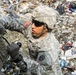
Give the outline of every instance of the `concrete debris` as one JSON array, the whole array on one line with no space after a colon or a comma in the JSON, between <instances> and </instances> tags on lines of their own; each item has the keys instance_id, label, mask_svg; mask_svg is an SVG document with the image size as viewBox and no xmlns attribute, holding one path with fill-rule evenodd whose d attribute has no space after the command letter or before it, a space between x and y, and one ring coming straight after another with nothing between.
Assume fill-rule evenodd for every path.
<instances>
[{"instance_id":1,"label":"concrete debris","mask_svg":"<svg viewBox=\"0 0 76 75\"><path fill-rule=\"evenodd\" d=\"M75 41L76 41L76 0L0 0L0 17L1 15L7 15L8 16L10 12L9 10L11 10L11 13L14 18L19 18L25 21L31 21L31 15L32 15L32 12L34 8L41 4L47 5L48 7L53 8L54 10L58 12L59 15L55 27L54 27L54 30L52 32L55 33L55 35L58 40L60 42L60 46L61 46L67 42L70 41L71 42L71 44L74 44ZM12 32L11 31L8 31L8 34L10 33L10 35L5 35L6 36L6 38L9 38L10 35L13 37L10 37L11 40L13 41L17 41L20 40L19 36L15 36L16 38L19 38L14 40L14 39L11 39L11 38L15 38L11 35ZM25 45L25 42L21 40L23 45ZM16 34L16 31L15 30L13 34ZM19 34L20 35L20 33L17 33L17 35ZM25 49L24 46L23 46L23 49ZM25 37L21 37L21 39ZM45 12L48 12L45 10ZM65 56L65 54L63 54ZM76 46L76 43L75 43ZM21 23L21 24L23 24ZM8 10L8 11L7 10ZM50 14L51 14L51 13ZM10 33L11 32L11 33ZM25 46L26 47L26 46Z\"/></svg>"}]
</instances>

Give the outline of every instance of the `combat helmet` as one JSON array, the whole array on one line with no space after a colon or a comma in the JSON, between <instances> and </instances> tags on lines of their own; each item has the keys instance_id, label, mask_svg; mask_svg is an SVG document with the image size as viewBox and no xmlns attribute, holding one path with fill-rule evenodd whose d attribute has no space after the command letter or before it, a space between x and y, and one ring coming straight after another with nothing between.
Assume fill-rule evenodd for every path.
<instances>
[{"instance_id":1,"label":"combat helmet","mask_svg":"<svg viewBox=\"0 0 76 75\"><path fill-rule=\"evenodd\" d=\"M40 22L46 23L49 29L53 29L57 21L57 19L58 15L59 15L57 11L56 11L52 8L45 5L40 5L38 6L34 9L32 14L33 16L31 17L36 18L34 19Z\"/></svg>"}]
</instances>

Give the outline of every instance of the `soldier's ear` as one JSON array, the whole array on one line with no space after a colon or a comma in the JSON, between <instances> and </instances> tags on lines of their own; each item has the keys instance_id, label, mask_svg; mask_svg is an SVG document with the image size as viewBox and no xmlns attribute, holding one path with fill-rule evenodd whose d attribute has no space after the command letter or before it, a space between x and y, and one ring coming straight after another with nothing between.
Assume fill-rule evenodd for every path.
<instances>
[{"instance_id":1,"label":"soldier's ear","mask_svg":"<svg viewBox=\"0 0 76 75\"><path fill-rule=\"evenodd\" d=\"M46 32L48 31L47 27L44 26L45 33Z\"/></svg>"},{"instance_id":2,"label":"soldier's ear","mask_svg":"<svg viewBox=\"0 0 76 75\"><path fill-rule=\"evenodd\" d=\"M46 27L44 25L44 29L46 29Z\"/></svg>"}]
</instances>

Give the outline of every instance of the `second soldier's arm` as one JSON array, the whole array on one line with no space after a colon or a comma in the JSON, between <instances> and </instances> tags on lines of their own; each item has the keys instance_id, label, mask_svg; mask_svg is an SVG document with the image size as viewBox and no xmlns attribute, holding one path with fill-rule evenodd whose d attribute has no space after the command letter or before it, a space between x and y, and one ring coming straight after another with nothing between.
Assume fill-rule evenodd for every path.
<instances>
[{"instance_id":1,"label":"second soldier's arm","mask_svg":"<svg viewBox=\"0 0 76 75\"><path fill-rule=\"evenodd\" d=\"M22 30L24 30L24 27L22 26L24 22L25 21L19 18L12 17L9 15L1 15L0 18L0 23L2 23L2 24L5 28L13 31L17 31L21 33L22 33Z\"/></svg>"}]
</instances>

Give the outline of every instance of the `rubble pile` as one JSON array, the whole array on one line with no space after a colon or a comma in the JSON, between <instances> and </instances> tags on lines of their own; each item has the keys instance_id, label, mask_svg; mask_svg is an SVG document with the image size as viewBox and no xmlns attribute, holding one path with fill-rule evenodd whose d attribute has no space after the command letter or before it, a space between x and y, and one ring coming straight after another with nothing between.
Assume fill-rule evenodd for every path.
<instances>
[{"instance_id":1,"label":"rubble pile","mask_svg":"<svg viewBox=\"0 0 76 75\"><path fill-rule=\"evenodd\" d=\"M68 53L69 52L65 53L65 51L67 46L65 45L68 45L69 50L72 46L73 47L74 42L76 42L76 0L0 0L0 17L4 17L3 18L4 21L5 19L6 23L4 23L5 25L4 25L6 29L9 29L5 35L5 36L8 40L9 42L13 42L20 41L22 43L22 47L25 52L25 48L27 47L26 41L27 41L24 36L25 36L24 32L25 32L24 28L22 27L22 23L23 25L25 21L31 21L32 12L34 8L41 4L47 5L49 7L55 10L58 14L57 23L56 23L54 28L52 32L55 33L56 38L57 38L60 43L60 46L63 51L62 56L66 56L64 55ZM15 29L17 27L14 27L14 23L15 25L16 23L19 28L17 29ZM75 51L76 49L76 43L75 45ZM12 31L12 27L14 30L15 31ZM7 27L6 25L7 23L8 25ZM76 50L74 53L76 54ZM46 9L45 12L47 12ZM5 18L6 16L8 17L6 18ZM8 18L9 16L9 19L6 19ZM50 13L51 15L51 12ZM0 19L1 21L1 18Z\"/></svg>"}]
</instances>

